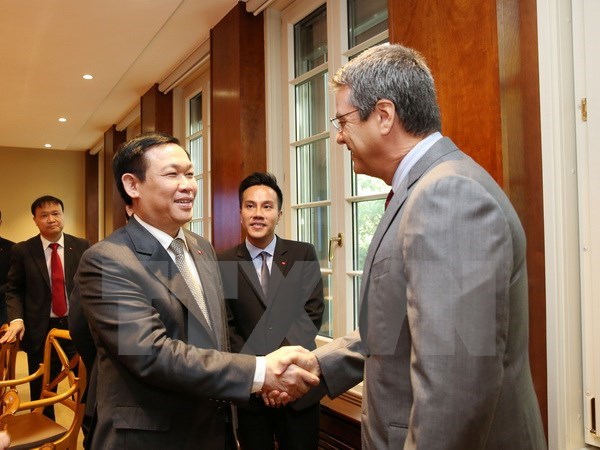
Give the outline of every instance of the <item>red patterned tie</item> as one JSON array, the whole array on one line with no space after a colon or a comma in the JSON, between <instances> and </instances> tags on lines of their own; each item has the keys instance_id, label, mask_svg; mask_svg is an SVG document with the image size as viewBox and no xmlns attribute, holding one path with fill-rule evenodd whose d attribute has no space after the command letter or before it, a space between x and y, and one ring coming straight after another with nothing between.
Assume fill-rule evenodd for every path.
<instances>
[{"instance_id":1,"label":"red patterned tie","mask_svg":"<svg viewBox=\"0 0 600 450\"><path fill-rule=\"evenodd\" d=\"M57 250L59 243L51 243L50 246L52 248L51 259L51 277L52 299L52 310L56 316L61 317L65 315L67 311L63 268L61 260Z\"/></svg>"},{"instance_id":2,"label":"red patterned tie","mask_svg":"<svg viewBox=\"0 0 600 450\"><path fill-rule=\"evenodd\" d=\"M387 209L388 206L392 198L394 193L393 190L390 190L386 198L384 206L384 210Z\"/></svg>"}]
</instances>

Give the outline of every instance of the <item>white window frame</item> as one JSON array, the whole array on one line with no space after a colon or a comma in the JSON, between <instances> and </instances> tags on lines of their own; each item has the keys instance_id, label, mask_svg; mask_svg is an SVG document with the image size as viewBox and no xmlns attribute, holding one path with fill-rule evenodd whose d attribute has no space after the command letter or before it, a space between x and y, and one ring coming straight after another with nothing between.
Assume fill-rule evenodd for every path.
<instances>
[{"instance_id":1,"label":"white window frame","mask_svg":"<svg viewBox=\"0 0 600 450\"><path fill-rule=\"evenodd\" d=\"M295 212L289 205L295 205L295 171L291 169L292 165L291 157L295 148L290 137L295 135L294 124L295 109L293 103L294 89L287 74L294 74L293 45L294 25L326 3L328 52L327 71L329 77L353 55L377 42L388 39L388 32L381 33L356 47L350 52L346 51L348 35L346 27L347 19L346 0L299 0L294 2L287 2L285 6L278 9L270 8L265 12L265 24L267 48L267 116L270 129L277 130L269 133L268 155L269 169L274 172L283 183L284 196L288 207L284 209L285 236L293 238L297 235ZM337 284L332 287L332 296L335 300L332 309L332 328L334 337L341 336L354 329L353 289L353 277L361 275L362 271L352 271L352 251L347 251L352 234L352 202L364 198L351 195L350 176L351 159L348 151L336 144L336 130L329 128L330 164L330 199L325 203L329 205L344 204L343 208L331 209L330 223L332 236L342 231L345 239L344 247L335 250L334 260ZM335 116L334 94L330 93L328 115ZM330 338L318 336L318 344L330 341ZM332 273L332 269L323 269L324 274ZM304 78L320 69L312 69ZM274 95L278 85L280 90Z\"/></svg>"},{"instance_id":2,"label":"white window frame","mask_svg":"<svg viewBox=\"0 0 600 450\"><path fill-rule=\"evenodd\" d=\"M203 158L202 162L203 170L201 173L195 166L195 178L202 183L201 195L196 198L196 202L201 202L202 216L201 220L202 226L202 236L208 240L212 240L212 217L210 140L211 121L210 108L210 74L207 65L202 67L188 78L192 80L182 86L175 89L177 101L183 125L180 129L180 140L188 151L191 152L190 141L201 135L203 143ZM189 133L190 115L190 101L202 92L202 117L203 127L201 131L192 135ZM186 226L191 229L191 224L199 219L195 217Z\"/></svg>"}]
</instances>

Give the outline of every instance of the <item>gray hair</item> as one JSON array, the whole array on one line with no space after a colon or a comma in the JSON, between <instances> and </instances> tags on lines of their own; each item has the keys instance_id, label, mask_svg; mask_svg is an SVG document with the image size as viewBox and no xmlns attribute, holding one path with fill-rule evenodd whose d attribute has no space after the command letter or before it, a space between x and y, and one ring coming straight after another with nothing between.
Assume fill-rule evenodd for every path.
<instances>
[{"instance_id":1,"label":"gray hair","mask_svg":"<svg viewBox=\"0 0 600 450\"><path fill-rule=\"evenodd\" d=\"M366 50L340 68L330 81L331 88L335 91L346 85L350 88L349 102L359 110L360 120L366 120L375 108L377 101L387 99L393 103L401 124L408 133L417 136L423 136L441 130L441 121L433 77L422 55L414 49L395 44L382 44Z\"/></svg>"}]
</instances>

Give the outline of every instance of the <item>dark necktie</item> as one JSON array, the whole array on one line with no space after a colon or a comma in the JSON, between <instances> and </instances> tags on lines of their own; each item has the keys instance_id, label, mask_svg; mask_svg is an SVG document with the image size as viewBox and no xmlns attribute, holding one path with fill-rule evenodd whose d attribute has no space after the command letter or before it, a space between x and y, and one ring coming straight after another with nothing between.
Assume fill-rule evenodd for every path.
<instances>
[{"instance_id":1,"label":"dark necktie","mask_svg":"<svg viewBox=\"0 0 600 450\"><path fill-rule=\"evenodd\" d=\"M260 281L265 297L267 297L270 274L267 262L267 258L269 254L264 251L260 253L262 259L261 272L260 277Z\"/></svg>"},{"instance_id":2,"label":"dark necktie","mask_svg":"<svg viewBox=\"0 0 600 450\"><path fill-rule=\"evenodd\" d=\"M67 310L64 275L62 263L58 251L58 243L51 243L50 246L52 250L51 255L51 283L52 305L52 310L56 316L61 317L66 314Z\"/></svg>"},{"instance_id":3,"label":"dark necktie","mask_svg":"<svg viewBox=\"0 0 600 450\"><path fill-rule=\"evenodd\" d=\"M393 190L390 190L386 198L384 206L384 209L388 209L387 208L394 194Z\"/></svg>"},{"instance_id":4,"label":"dark necktie","mask_svg":"<svg viewBox=\"0 0 600 450\"><path fill-rule=\"evenodd\" d=\"M172 242L169 247L175 253L175 263L194 297L194 298L205 318L210 329L212 329L209 313L202 287L199 282L197 282L186 262L185 253L185 249L183 240L179 238L175 238Z\"/></svg>"}]
</instances>

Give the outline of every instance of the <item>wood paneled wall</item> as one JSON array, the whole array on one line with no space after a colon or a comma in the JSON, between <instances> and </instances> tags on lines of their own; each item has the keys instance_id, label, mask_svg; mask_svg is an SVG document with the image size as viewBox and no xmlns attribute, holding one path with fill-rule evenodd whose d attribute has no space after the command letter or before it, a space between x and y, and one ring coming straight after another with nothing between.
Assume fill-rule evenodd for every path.
<instances>
[{"instance_id":1,"label":"wood paneled wall","mask_svg":"<svg viewBox=\"0 0 600 450\"><path fill-rule=\"evenodd\" d=\"M541 139L537 26L536 0L498 0L498 13L500 90L505 189L517 211L525 229L527 237L527 260L529 283L530 360L534 383L547 431L547 368L545 263Z\"/></svg>"},{"instance_id":2,"label":"wood paneled wall","mask_svg":"<svg viewBox=\"0 0 600 450\"><path fill-rule=\"evenodd\" d=\"M481 164L505 189L514 205L524 226L528 242L529 305L530 309L530 358L534 382L545 425L547 428L547 404L544 249L543 244L543 214L541 172L541 145L539 115L536 12L535 0L482 0L478 2L467 0L388 0L389 12L390 41L403 44L419 50L426 58L435 78L442 113L443 133L451 138L458 146Z\"/></svg>"},{"instance_id":3,"label":"wood paneled wall","mask_svg":"<svg viewBox=\"0 0 600 450\"><path fill-rule=\"evenodd\" d=\"M173 103L172 92L165 94L159 91L158 84L154 84L141 98L141 132L162 132L173 135Z\"/></svg>"},{"instance_id":4,"label":"wood paneled wall","mask_svg":"<svg viewBox=\"0 0 600 450\"><path fill-rule=\"evenodd\" d=\"M239 243L242 237L239 215L238 187L241 180L251 172L266 170L266 137L263 15L254 16L245 10L245 4L240 2L211 31L211 172L213 223L213 246L219 251Z\"/></svg>"},{"instance_id":5,"label":"wood paneled wall","mask_svg":"<svg viewBox=\"0 0 600 450\"><path fill-rule=\"evenodd\" d=\"M105 205L105 235L109 235L111 232L125 224L125 203L121 198L114 180L112 169L112 159L115 152L126 139L126 131L117 131L115 124L104 133L104 159L105 193L104 197Z\"/></svg>"},{"instance_id":6,"label":"wood paneled wall","mask_svg":"<svg viewBox=\"0 0 600 450\"><path fill-rule=\"evenodd\" d=\"M99 158L98 154L92 155L86 150L85 161L85 228L86 232L85 237L91 244L98 242L99 238L99 188Z\"/></svg>"}]
</instances>

